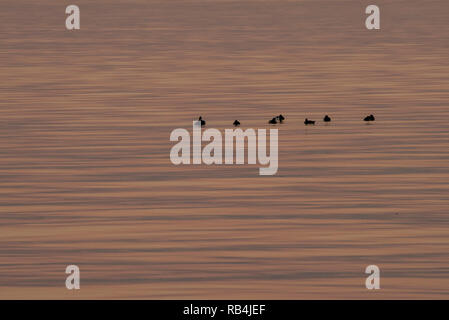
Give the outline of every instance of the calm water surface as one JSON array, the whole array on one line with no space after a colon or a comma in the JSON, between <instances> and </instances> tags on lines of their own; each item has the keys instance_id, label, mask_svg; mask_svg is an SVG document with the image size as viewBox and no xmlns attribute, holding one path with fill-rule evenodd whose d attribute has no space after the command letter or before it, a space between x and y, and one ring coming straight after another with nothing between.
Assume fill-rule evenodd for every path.
<instances>
[{"instance_id":1,"label":"calm water surface","mask_svg":"<svg viewBox=\"0 0 449 320\"><path fill-rule=\"evenodd\" d=\"M144 298L163 299L234 298L271 299L334 298L449 298L449 31L447 27L448 1L376 1L381 9L381 31L367 31L364 26L366 1L162 1L76 0L81 10L81 31L70 32L65 29L65 4L47 0L37 2L4 0L0 17L0 298ZM169 158L171 130L182 127L191 130L191 121L202 114L209 127L225 130L238 118L243 128L268 128L267 120L281 112L288 120L279 127L279 170L276 176L259 176L257 165L227 166L173 166ZM381 269L381 291L371 292L365 289L365 266L376 263ZM81 291L75 292L65 289L65 267L71 263L81 267ZM303 118L319 120L316 127L304 127ZM360 120L372 112L378 121L368 124ZM320 121L326 113L334 119L328 126Z\"/></svg>"}]
</instances>

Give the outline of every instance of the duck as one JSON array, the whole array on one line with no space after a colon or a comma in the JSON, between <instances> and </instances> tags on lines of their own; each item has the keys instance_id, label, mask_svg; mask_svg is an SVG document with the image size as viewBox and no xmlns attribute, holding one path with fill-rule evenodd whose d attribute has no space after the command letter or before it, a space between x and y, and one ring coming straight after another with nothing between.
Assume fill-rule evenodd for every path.
<instances>
[{"instance_id":1,"label":"duck","mask_svg":"<svg viewBox=\"0 0 449 320\"><path fill-rule=\"evenodd\" d=\"M309 125L310 124L314 125L315 123L315 121L311 120L310 120L306 118L304 122L305 125Z\"/></svg>"},{"instance_id":2,"label":"duck","mask_svg":"<svg viewBox=\"0 0 449 320\"><path fill-rule=\"evenodd\" d=\"M324 122L331 122L331 118L327 115L325 115L325 117L323 119Z\"/></svg>"},{"instance_id":3,"label":"duck","mask_svg":"<svg viewBox=\"0 0 449 320\"><path fill-rule=\"evenodd\" d=\"M365 117L364 120L365 121L375 121L375 117L371 114L370 115Z\"/></svg>"},{"instance_id":4,"label":"duck","mask_svg":"<svg viewBox=\"0 0 449 320\"><path fill-rule=\"evenodd\" d=\"M276 118L277 117L273 118L267 122L270 124L277 124L277 122Z\"/></svg>"},{"instance_id":5,"label":"duck","mask_svg":"<svg viewBox=\"0 0 449 320\"><path fill-rule=\"evenodd\" d=\"M276 117L279 121L281 124L285 119L285 118L281 113L280 115Z\"/></svg>"},{"instance_id":6,"label":"duck","mask_svg":"<svg viewBox=\"0 0 449 320\"><path fill-rule=\"evenodd\" d=\"M200 116L198 120L200 123L201 121L201 126L205 126L206 122L206 121L202 119L202 116Z\"/></svg>"},{"instance_id":7,"label":"duck","mask_svg":"<svg viewBox=\"0 0 449 320\"><path fill-rule=\"evenodd\" d=\"M235 127L240 126L240 122L237 120L236 119L233 123L233 124Z\"/></svg>"}]
</instances>

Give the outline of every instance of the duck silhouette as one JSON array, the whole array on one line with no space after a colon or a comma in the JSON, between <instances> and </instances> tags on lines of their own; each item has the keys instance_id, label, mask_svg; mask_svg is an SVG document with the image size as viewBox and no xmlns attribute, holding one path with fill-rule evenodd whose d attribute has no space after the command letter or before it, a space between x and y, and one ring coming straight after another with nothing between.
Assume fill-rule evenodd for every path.
<instances>
[{"instance_id":1,"label":"duck silhouette","mask_svg":"<svg viewBox=\"0 0 449 320\"><path fill-rule=\"evenodd\" d=\"M331 118L327 115L325 115L325 117L323 119L324 122L331 122Z\"/></svg>"},{"instance_id":2,"label":"duck silhouette","mask_svg":"<svg viewBox=\"0 0 449 320\"><path fill-rule=\"evenodd\" d=\"M237 127L238 126L240 126L240 122L237 120L235 120L233 124L233 125Z\"/></svg>"},{"instance_id":3,"label":"duck silhouette","mask_svg":"<svg viewBox=\"0 0 449 320\"><path fill-rule=\"evenodd\" d=\"M281 113L280 115L276 117L279 121L281 124L285 119L285 118Z\"/></svg>"},{"instance_id":4,"label":"duck silhouette","mask_svg":"<svg viewBox=\"0 0 449 320\"><path fill-rule=\"evenodd\" d=\"M202 116L200 116L198 120L200 123L201 121L201 126L205 126L206 122L206 121L202 119Z\"/></svg>"},{"instance_id":5,"label":"duck silhouette","mask_svg":"<svg viewBox=\"0 0 449 320\"><path fill-rule=\"evenodd\" d=\"M371 114L370 115L365 117L364 120L365 121L375 121L375 117Z\"/></svg>"},{"instance_id":6,"label":"duck silhouette","mask_svg":"<svg viewBox=\"0 0 449 320\"><path fill-rule=\"evenodd\" d=\"M267 122L270 124L277 124L277 122L276 118L277 117L273 118Z\"/></svg>"},{"instance_id":7,"label":"duck silhouette","mask_svg":"<svg viewBox=\"0 0 449 320\"><path fill-rule=\"evenodd\" d=\"M310 125L308 124L314 125L315 123L315 121L311 120L310 120L306 118L304 122L305 125Z\"/></svg>"}]
</instances>

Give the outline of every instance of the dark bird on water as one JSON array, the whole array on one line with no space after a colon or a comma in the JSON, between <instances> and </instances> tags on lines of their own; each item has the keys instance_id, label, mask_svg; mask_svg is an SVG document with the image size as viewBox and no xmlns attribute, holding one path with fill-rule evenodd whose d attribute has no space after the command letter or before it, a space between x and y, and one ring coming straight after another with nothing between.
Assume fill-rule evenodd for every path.
<instances>
[{"instance_id":1,"label":"dark bird on water","mask_svg":"<svg viewBox=\"0 0 449 320\"><path fill-rule=\"evenodd\" d=\"M375 121L375 117L371 114L370 115L365 117L364 120L365 121Z\"/></svg>"},{"instance_id":2,"label":"dark bird on water","mask_svg":"<svg viewBox=\"0 0 449 320\"><path fill-rule=\"evenodd\" d=\"M285 119L285 118L281 113L280 115L276 117L279 121L281 124Z\"/></svg>"},{"instance_id":3,"label":"dark bird on water","mask_svg":"<svg viewBox=\"0 0 449 320\"><path fill-rule=\"evenodd\" d=\"M198 120L200 123L201 121L201 126L205 126L206 122L206 121L202 119L202 116L200 116Z\"/></svg>"},{"instance_id":4,"label":"dark bird on water","mask_svg":"<svg viewBox=\"0 0 449 320\"><path fill-rule=\"evenodd\" d=\"M327 114L323 119L324 122L331 122L331 119Z\"/></svg>"},{"instance_id":5,"label":"dark bird on water","mask_svg":"<svg viewBox=\"0 0 449 320\"><path fill-rule=\"evenodd\" d=\"M235 120L233 124L233 125L237 127L238 126L240 126L240 122L237 120Z\"/></svg>"},{"instance_id":6,"label":"dark bird on water","mask_svg":"<svg viewBox=\"0 0 449 320\"><path fill-rule=\"evenodd\" d=\"M310 120L306 118L304 122L305 125L310 125L308 124L314 125L315 123L315 121L311 120Z\"/></svg>"},{"instance_id":7,"label":"dark bird on water","mask_svg":"<svg viewBox=\"0 0 449 320\"><path fill-rule=\"evenodd\" d=\"M277 124L277 122L276 118L277 117L273 118L267 122L270 124Z\"/></svg>"}]
</instances>

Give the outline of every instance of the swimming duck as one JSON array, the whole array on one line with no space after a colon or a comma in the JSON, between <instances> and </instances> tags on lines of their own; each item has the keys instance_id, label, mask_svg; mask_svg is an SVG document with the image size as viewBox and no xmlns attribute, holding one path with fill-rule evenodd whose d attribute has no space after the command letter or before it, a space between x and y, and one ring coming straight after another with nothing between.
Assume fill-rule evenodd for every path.
<instances>
[{"instance_id":1,"label":"swimming duck","mask_svg":"<svg viewBox=\"0 0 449 320\"><path fill-rule=\"evenodd\" d=\"M205 126L206 122L206 121L202 119L202 116L200 116L198 120L199 121L201 122L201 126Z\"/></svg>"},{"instance_id":2,"label":"swimming duck","mask_svg":"<svg viewBox=\"0 0 449 320\"><path fill-rule=\"evenodd\" d=\"M305 125L309 125L310 124L314 125L315 123L315 121L311 120L310 120L306 118L304 122Z\"/></svg>"},{"instance_id":3,"label":"swimming duck","mask_svg":"<svg viewBox=\"0 0 449 320\"><path fill-rule=\"evenodd\" d=\"M281 113L280 115L276 117L279 121L281 124L285 119L285 118Z\"/></svg>"},{"instance_id":4,"label":"swimming duck","mask_svg":"<svg viewBox=\"0 0 449 320\"><path fill-rule=\"evenodd\" d=\"M235 120L233 124L233 125L237 127L238 126L240 126L240 122L237 120Z\"/></svg>"},{"instance_id":5,"label":"swimming duck","mask_svg":"<svg viewBox=\"0 0 449 320\"><path fill-rule=\"evenodd\" d=\"M327 115L325 115L325 117L323 119L324 122L331 122L331 118Z\"/></svg>"},{"instance_id":6,"label":"swimming duck","mask_svg":"<svg viewBox=\"0 0 449 320\"><path fill-rule=\"evenodd\" d=\"M365 121L375 121L375 117L371 114L370 115L365 117L364 120Z\"/></svg>"},{"instance_id":7,"label":"swimming duck","mask_svg":"<svg viewBox=\"0 0 449 320\"><path fill-rule=\"evenodd\" d=\"M276 118L277 117L273 118L267 122L270 124L277 124L277 122Z\"/></svg>"}]
</instances>

